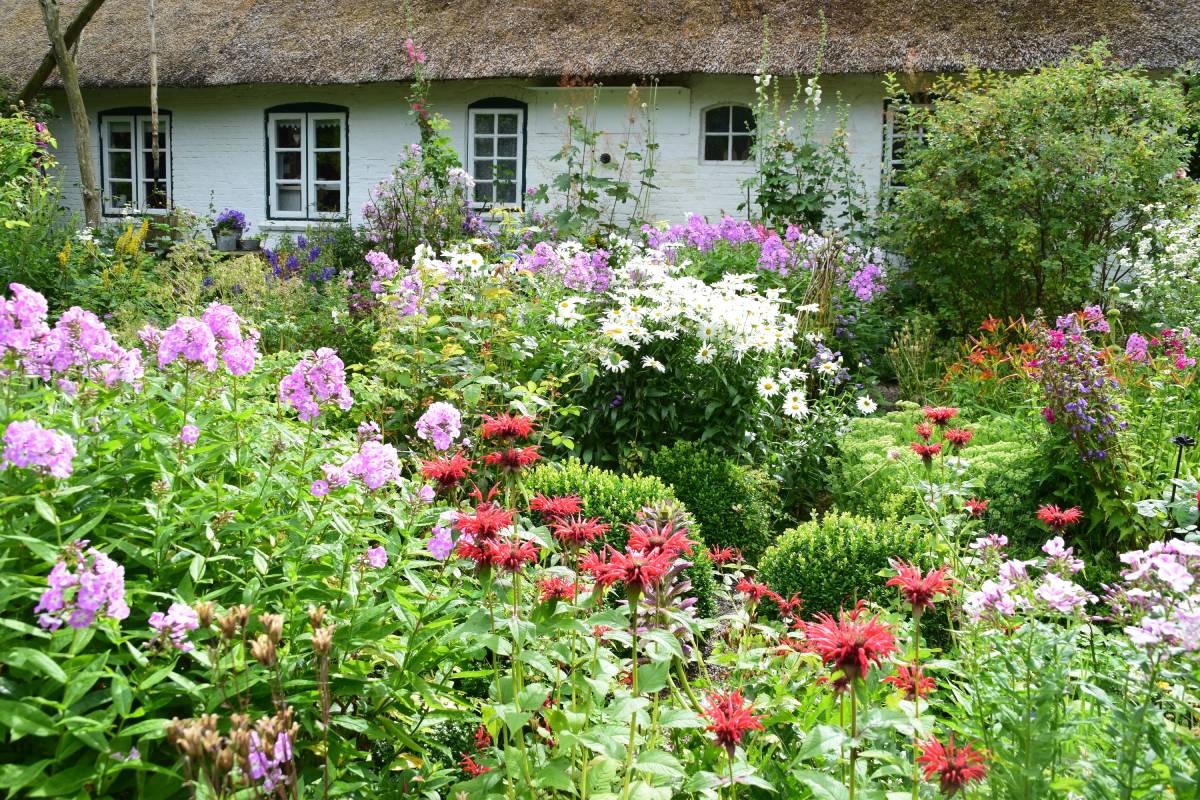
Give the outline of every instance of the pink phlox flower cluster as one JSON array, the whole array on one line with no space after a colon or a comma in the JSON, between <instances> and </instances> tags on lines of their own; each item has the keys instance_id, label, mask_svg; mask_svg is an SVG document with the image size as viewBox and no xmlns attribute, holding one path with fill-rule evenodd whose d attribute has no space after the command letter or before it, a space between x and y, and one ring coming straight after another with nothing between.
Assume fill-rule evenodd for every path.
<instances>
[{"instance_id":1,"label":"pink phlox flower cluster","mask_svg":"<svg viewBox=\"0 0 1200 800\"><path fill-rule=\"evenodd\" d=\"M1001 534L990 534L979 537L968 545L970 549L976 552L976 554L983 558L991 556L1004 556L1004 552L1003 548L1008 545L1008 538Z\"/></svg>"},{"instance_id":2,"label":"pink phlox flower cluster","mask_svg":"<svg viewBox=\"0 0 1200 800\"><path fill-rule=\"evenodd\" d=\"M286 730L276 734L273 751L269 753L265 752L261 734L254 730L250 734L248 761L250 779L261 784L262 790L268 795L272 795L277 787L288 785L290 778L284 771L284 766L292 760L293 754L290 738Z\"/></svg>"},{"instance_id":3,"label":"pink phlox flower cluster","mask_svg":"<svg viewBox=\"0 0 1200 800\"><path fill-rule=\"evenodd\" d=\"M128 618L129 610L124 598L124 568L95 548L84 549L89 542L81 539L72 546L66 558L56 563L47 577L48 588L43 592L35 609L39 625L51 631L58 630L64 622L74 629L88 628L99 614L118 621ZM68 560L74 560L74 572L68 565Z\"/></svg>"},{"instance_id":4,"label":"pink phlox flower cluster","mask_svg":"<svg viewBox=\"0 0 1200 800\"><path fill-rule=\"evenodd\" d=\"M363 562L372 569L381 569L387 566L388 560L386 549L381 545L367 549L363 557Z\"/></svg>"},{"instance_id":5,"label":"pink phlox flower cluster","mask_svg":"<svg viewBox=\"0 0 1200 800\"><path fill-rule=\"evenodd\" d=\"M219 365L216 338L211 328L201 320L191 316L184 316L179 318L162 333L157 353L158 367L165 368L181 357L187 362L201 364L207 372L215 372Z\"/></svg>"},{"instance_id":6,"label":"pink phlox flower cluster","mask_svg":"<svg viewBox=\"0 0 1200 800\"><path fill-rule=\"evenodd\" d=\"M43 474L62 479L71 476L76 449L70 436L55 429L44 428L34 420L21 420L10 423L5 429L3 437L3 451L0 457L0 469L5 469L9 466L31 469Z\"/></svg>"},{"instance_id":7,"label":"pink phlox flower cluster","mask_svg":"<svg viewBox=\"0 0 1200 800\"><path fill-rule=\"evenodd\" d=\"M372 269L370 288L373 294L380 294L384 291L383 283L394 279L400 269L399 263L391 258L386 253L376 250L371 250L366 254L365 259Z\"/></svg>"},{"instance_id":8,"label":"pink phlox flower cluster","mask_svg":"<svg viewBox=\"0 0 1200 800\"><path fill-rule=\"evenodd\" d=\"M394 446L374 441L368 441L361 444L359 451L346 462L345 467L350 474L360 478L369 489L374 490L399 481L401 476L399 455Z\"/></svg>"},{"instance_id":9,"label":"pink phlox flower cluster","mask_svg":"<svg viewBox=\"0 0 1200 800\"><path fill-rule=\"evenodd\" d=\"M423 440L431 441L435 449L439 451L448 450L461 433L461 414L453 405L443 402L434 402L422 415L417 422L416 427L417 436Z\"/></svg>"},{"instance_id":10,"label":"pink phlox flower cluster","mask_svg":"<svg viewBox=\"0 0 1200 800\"><path fill-rule=\"evenodd\" d=\"M1072 548L1066 547L1060 536L1045 543L1042 549L1046 557L1027 561L1006 559L1001 549L1007 542L1006 537L993 535L978 539L970 546L995 568L995 577L984 580L977 590L965 594L963 609L971 619L996 622L1022 611L1071 615L1081 612L1096 598L1068 577L1084 568L1083 562L1074 557Z\"/></svg>"},{"instance_id":11,"label":"pink phlox flower cluster","mask_svg":"<svg viewBox=\"0 0 1200 800\"><path fill-rule=\"evenodd\" d=\"M138 390L144 373L140 349L127 350L118 345L102 321L93 313L76 306L63 313L53 328L40 338L31 342L22 359L22 363L27 373L48 381L55 375L62 375L75 368L79 369L83 377L90 380L100 380L108 386L126 382Z\"/></svg>"},{"instance_id":12,"label":"pink phlox flower cluster","mask_svg":"<svg viewBox=\"0 0 1200 800\"><path fill-rule=\"evenodd\" d=\"M0 294L0 359L10 351L19 357L29 350L35 342L39 341L49 333L47 321L48 305L43 295L18 283L10 283L9 288L12 293L12 299L7 299Z\"/></svg>"},{"instance_id":13,"label":"pink phlox flower cluster","mask_svg":"<svg viewBox=\"0 0 1200 800\"><path fill-rule=\"evenodd\" d=\"M346 384L344 364L332 348L320 348L315 353L307 354L300 359L289 375L280 380L278 396L280 401L293 407L302 421L314 420L321 412L321 404L333 403L344 412L353 406L353 400Z\"/></svg>"},{"instance_id":14,"label":"pink phlox flower cluster","mask_svg":"<svg viewBox=\"0 0 1200 800\"><path fill-rule=\"evenodd\" d=\"M1167 542L1156 542L1145 549L1121 554L1120 559L1127 567L1121 571L1122 584L1108 587L1108 599L1115 620L1124 624L1124 630L1134 644L1151 649L1163 646L1174 652L1200 652L1200 544L1175 539Z\"/></svg>"},{"instance_id":15,"label":"pink phlox flower cluster","mask_svg":"<svg viewBox=\"0 0 1200 800\"><path fill-rule=\"evenodd\" d=\"M1062 535L1053 538L1045 543L1041 549L1048 557L1047 565L1050 570L1060 573L1076 574L1084 568L1084 562L1075 556L1073 547L1066 547Z\"/></svg>"},{"instance_id":16,"label":"pink phlox flower cluster","mask_svg":"<svg viewBox=\"0 0 1200 800\"><path fill-rule=\"evenodd\" d=\"M211 330L217 344L221 360L231 375L238 376L245 375L252 371L258 358L257 346L260 336L256 329L248 329L244 336L242 329L243 320L231 307L213 302L203 313L202 320Z\"/></svg>"},{"instance_id":17,"label":"pink phlox flower cluster","mask_svg":"<svg viewBox=\"0 0 1200 800\"><path fill-rule=\"evenodd\" d=\"M449 557L454 548L455 544L451 527L439 525L435 525L432 530L433 534L427 543L427 548L432 556L439 560L444 560Z\"/></svg>"},{"instance_id":18,"label":"pink phlox flower cluster","mask_svg":"<svg viewBox=\"0 0 1200 800\"><path fill-rule=\"evenodd\" d=\"M173 647L184 652L190 652L194 650L194 644L188 640L188 633L199 628L198 614L187 604L175 602L171 604L166 613L155 611L149 616L149 627L155 631L159 638L170 642Z\"/></svg>"},{"instance_id":19,"label":"pink phlox flower cluster","mask_svg":"<svg viewBox=\"0 0 1200 800\"><path fill-rule=\"evenodd\" d=\"M357 426L356 433L356 439L359 444L366 441L383 441L382 433L379 425L372 421L364 421Z\"/></svg>"}]
</instances>

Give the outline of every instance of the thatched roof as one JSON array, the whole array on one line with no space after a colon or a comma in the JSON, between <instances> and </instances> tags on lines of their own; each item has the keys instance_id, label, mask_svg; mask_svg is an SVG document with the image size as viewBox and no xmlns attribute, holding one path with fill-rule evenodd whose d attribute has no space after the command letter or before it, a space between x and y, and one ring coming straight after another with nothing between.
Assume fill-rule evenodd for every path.
<instances>
[{"instance_id":1,"label":"thatched roof","mask_svg":"<svg viewBox=\"0 0 1200 800\"><path fill-rule=\"evenodd\" d=\"M667 75L687 73L753 73L759 62L763 14L770 18L772 72L787 73L811 69L817 49L820 9L824 9L829 25L826 73L870 73L890 70L936 72L959 69L968 61L999 69L1021 69L1058 59L1077 46L1107 35L1119 60L1152 68L1172 68L1200 58L1200 0L728 0L507 0L412 0L414 36L430 55L431 78L451 78ZM405 79L409 72L402 52L407 26L403 0L158 0L161 84L183 86L273 83L341 84ZM141 85L147 81L147 0L107 0L83 35L77 55L83 82L95 86ZM22 82L44 54L46 38L37 0L0 0L0 77ZM62 0L64 26L83 0Z\"/></svg>"}]
</instances>

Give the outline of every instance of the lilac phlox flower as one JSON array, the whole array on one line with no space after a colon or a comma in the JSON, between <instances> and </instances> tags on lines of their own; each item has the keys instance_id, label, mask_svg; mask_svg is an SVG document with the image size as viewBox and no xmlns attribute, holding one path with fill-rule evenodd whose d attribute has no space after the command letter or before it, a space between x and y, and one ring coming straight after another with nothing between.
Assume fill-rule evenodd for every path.
<instances>
[{"instance_id":1,"label":"lilac phlox flower","mask_svg":"<svg viewBox=\"0 0 1200 800\"><path fill-rule=\"evenodd\" d=\"M332 348L320 348L316 352L302 356L290 374L281 380L279 386L279 400L293 407L302 421L314 420L321 412L320 404L333 403L343 410L348 410L354 403L345 381L344 364Z\"/></svg>"},{"instance_id":2,"label":"lilac phlox flower","mask_svg":"<svg viewBox=\"0 0 1200 800\"><path fill-rule=\"evenodd\" d=\"M73 459L76 454L76 448L70 436L55 429L43 428L36 420L19 420L11 423L5 428L3 439L3 450L0 456L0 471L10 466L34 470L41 474L63 479L69 477L73 470Z\"/></svg>"},{"instance_id":3,"label":"lilac phlox flower","mask_svg":"<svg viewBox=\"0 0 1200 800\"><path fill-rule=\"evenodd\" d=\"M64 622L74 629L88 628L99 614L118 621L128 618L129 610L124 598L124 569L105 554L93 548L83 550L87 545L87 540L80 540L71 546L66 557L55 564L47 578L48 587L41 596L34 612L39 614L38 625L55 632ZM74 560L74 572L68 565L68 560Z\"/></svg>"},{"instance_id":4,"label":"lilac phlox flower","mask_svg":"<svg viewBox=\"0 0 1200 800\"><path fill-rule=\"evenodd\" d=\"M165 368L181 357L186 361L202 365L209 372L214 372L218 367L218 359L216 339L211 328L201 320L190 316L180 317L163 332L157 355L159 368Z\"/></svg>"},{"instance_id":5,"label":"lilac phlox flower","mask_svg":"<svg viewBox=\"0 0 1200 800\"><path fill-rule=\"evenodd\" d=\"M394 446L373 441L366 441L360 446L360 450L349 459L344 466L350 474L359 477L369 489L376 490L388 484L398 482L401 476L398 453Z\"/></svg>"},{"instance_id":6,"label":"lilac phlox flower","mask_svg":"<svg viewBox=\"0 0 1200 800\"><path fill-rule=\"evenodd\" d=\"M171 604L167 613L157 611L152 613L149 618L149 627L156 631L159 636L168 640L175 648L185 652L190 652L194 650L194 644L188 640L188 632L195 630L199 627L198 617L195 611L186 604L176 602Z\"/></svg>"},{"instance_id":7,"label":"lilac phlox flower","mask_svg":"<svg viewBox=\"0 0 1200 800\"><path fill-rule=\"evenodd\" d=\"M878 295L887 290L883 282L884 273L879 265L872 263L866 263L863 267L852 275L848 282L850 288L858 300L865 303L870 302Z\"/></svg>"},{"instance_id":8,"label":"lilac phlox flower","mask_svg":"<svg viewBox=\"0 0 1200 800\"><path fill-rule=\"evenodd\" d=\"M1090 601L1094 601L1095 597L1089 593L1082 587L1051 572L1043 575L1041 582L1035 591L1036 597L1046 603L1050 608L1061 613L1068 614L1082 608Z\"/></svg>"},{"instance_id":9,"label":"lilac phlox flower","mask_svg":"<svg viewBox=\"0 0 1200 800\"><path fill-rule=\"evenodd\" d=\"M400 266L398 262L390 258L386 253L372 249L366 254L365 259L372 269L372 279L370 287L373 293L378 294L383 291L383 283L391 280L399 273Z\"/></svg>"},{"instance_id":10,"label":"lilac phlox flower","mask_svg":"<svg viewBox=\"0 0 1200 800\"><path fill-rule=\"evenodd\" d=\"M323 498L330 492L330 485L327 481L320 479L317 480L313 481L310 487L310 492L314 497Z\"/></svg>"},{"instance_id":11,"label":"lilac phlox flower","mask_svg":"<svg viewBox=\"0 0 1200 800\"><path fill-rule=\"evenodd\" d=\"M758 269L775 272L782 276L787 276L792 260L792 255L777 233L771 233L762 244L760 253L757 263Z\"/></svg>"},{"instance_id":12,"label":"lilac phlox flower","mask_svg":"<svg viewBox=\"0 0 1200 800\"><path fill-rule=\"evenodd\" d=\"M365 553L365 561L371 568L378 569L384 568L388 562L387 550L381 545L375 547L367 549Z\"/></svg>"},{"instance_id":13,"label":"lilac phlox flower","mask_svg":"<svg viewBox=\"0 0 1200 800\"><path fill-rule=\"evenodd\" d=\"M1128 360L1136 362L1145 362L1149 359L1148 352L1148 342L1145 337L1137 333L1131 333L1127 340L1125 348L1125 356Z\"/></svg>"},{"instance_id":14,"label":"lilac phlox flower","mask_svg":"<svg viewBox=\"0 0 1200 800\"><path fill-rule=\"evenodd\" d=\"M419 419L416 425L417 434L420 439L432 441L434 448L439 451L448 450L461 433L461 414L453 405L443 402L434 402Z\"/></svg>"},{"instance_id":15,"label":"lilac phlox flower","mask_svg":"<svg viewBox=\"0 0 1200 800\"><path fill-rule=\"evenodd\" d=\"M199 428L193 424L187 424L180 430L179 438L182 444L189 447L195 444L199 438L200 432Z\"/></svg>"},{"instance_id":16,"label":"lilac phlox flower","mask_svg":"<svg viewBox=\"0 0 1200 800\"><path fill-rule=\"evenodd\" d=\"M259 731L255 730L250 733L249 751L248 756L249 775L252 780L261 784L262 790L268 794L273 794L276 788L287 784L291 778L283 771L283 766L292 760L292 750L289 734L285 731L277 733L273 750L269 755L265 750Z\"/></svg>"},{"instance_id":17,"label":"lilac phlox flower","mask_svg":"<svg viewBox=\"0 0 1200 800\"><path fill-rule=\"evenodd\" d=\"M0 296L0 358L3 358L7 351L11 351L20 356L49 333L49 327L46 320L48 307L45 297L19 283L10 283L9 288L12 293L11 300Z\"/></svg>"},{"instance_id":18,"label":"lilac phlox flower","mask_svg":"<svg viewBox=\"0 0 1200 800\"><path fill-rule=\"evenodd\" d=\"M213 302L202 315L202 320L211 330L219 347L221 358L230 374L237 376L244 375L252 371L258 356L256 347L259 339L258 330L250 329L243 337L241 317L231 307Z\"/></svg>"},{"instance_id":19,"label":"lilac phlox flower","mask_svg":"<svg viewBox=\"0 0 1200 800\"><path fill-rule=\"evenodd\" d=\"M453 537L451 528L439 525L433 527L433 536L427 541L427 548L434 557L439 560L444 560L449 556L453 549L455 544Z\"/></svg>"},{"instance_id":20,"label":"lilac phlox flower","mask_svg":"<svg viewBox=\"0 0 1200 800\"><path fill-rule=\"evenodd\" d=\"M52 330L31 345L24 355L23 361L26 371L45 380L50 380L53 375L66 373L73 368L79 368L85 378L103 380L108 386L124 380L138 388L143 374L140 351L128 351L118 345L101 320L94 314L76 306L63 313Z\"/></svg>"},{"instance_id":21,"label":"lilac phlox flower","mask_svg":"<svg viewBox=\"0 0 1200 800\"><path fill-rule=\"evenodd\" d=\"M420 503L428 505L434 502L436 495L434 488L429 485L424 485L416 492L416 498Z\"/></svg>"},{"instance_id":22,"label":"lilac phlox flower","mask_svg":"<svg viewBox=\"0 0 1200 800\"><path fill-rule=\"evenodd\" d=\"M378 424L372 421L364 421L357 426L356 433L356 437L358 444L370 440L382 442L383 438L381 430Z\"/></svg>"},{"instance_id":23,"label":"lilac phlox flower","mask_svg":"<svg viewBox=\"0 0 1200 800\"><path fill-rule=\"evenodd\" d=\"M981 557L985 558L990 555L998 555L1003 556L1003 548L1008 545L1008 541L1007 537L1001 534L990 534L988 535L979 537L969 544L969 548L977 553Z\"/></svg>"},{"instance_id":24,"label":"lilac phlox flower","mask_svg":"<svg viewBox=\"0 0 1200 800\"><path fill-rule=\"evenodd\" d=\"M1013 588L1012 584L989 579L980 586L979 590L968 594L964 599L964 609L972 619L977 621L984 618L1001 617L1009 617L1016 613L1018 603L1012 593Z\"/></svg>"},{"instance_id":25,"label":"lilac phlox flower","mask_svg":"<svg viewBox=\"0 0 1200 800\"><path fill-rule=\"evenodd\" d=\"M321 466L324 478L330 488L342 488L348 485L351 479L351 475L345 466L326 463Z\"/></svg>"},{"instance_id":26,"label":"lilac phlox flower","mask_svg":"<svg viewBox=\"0 0 1200 800\"><path fill-rule=\"evenodd\" d=\"M1066 572L1073 574L1080 572L1086 564L1080 559L1075 557L1073 548L1066 547L1062 536L1056 536L1045 543L1041 549L1048 557L1047 567L1056 572Z\"/></svg>"},{"instance_id":27,"label":"lilac phlox flower","mask_svg":"<svg viewBox=\"0 0 1200 800\"><path fill-rule=\"evenodd\" d=\"M998 572L1001 581L1013 585L1019 584L1029 580L1029 575L1026 567L1033 562L1029 562L1018 560L1006 560L999 565Z\"/></svg>"}]
</instances>

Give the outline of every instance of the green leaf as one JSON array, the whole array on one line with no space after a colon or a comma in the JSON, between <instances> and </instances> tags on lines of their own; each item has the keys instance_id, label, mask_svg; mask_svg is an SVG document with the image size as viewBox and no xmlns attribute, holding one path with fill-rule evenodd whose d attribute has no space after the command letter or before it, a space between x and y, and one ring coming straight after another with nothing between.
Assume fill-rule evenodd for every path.
<instances>
[{"instance_id":1,"label":"green leaf","mask_svg":"<svg viewBox=\"0 0 1200 800\"><path fill-rule=\"evenodd\" d=\"M57 526L59 525L59 519L53 508L40 496L35 496L33 499L34 505L38 515L51 524Z\"/></svg>"},{"instance_id":2,"label":"green leaf","mask_svg":"<svg viewBox=\"0 0 1200 800\"><path fill-rule=\"evenodd\" d=\"M123 674L117 673L113 675L111 682L111 691L114 708L121 717L128 716L132 706L132 695L128 681Z\"/></svg>"},{"instance_id":3,"label":"green leaf","mask_svg":"<svg viewBox=\"0 0 1200 800\"><path fill-rule=\"evenodd\" d=\"M35 706L29 703L6 700L0 700L0 720L4 726L9 728L11 732L11 738L14 742L26 735L39 737L55 735L56 731L54 720Z\"/></svg>"},{"instance_id":4,"label":"green leaf","mask_svg":"<svg viewBox=\"0 0 1200 800\"><path fill-rule=\"evenodd\" d=\"M61 684L66 682L66 674L54 659L44 652L30 648L21 647L13 650L4 655L0 660L12 667L36 671L48 677Z\"/></svg>"}]
</instances>

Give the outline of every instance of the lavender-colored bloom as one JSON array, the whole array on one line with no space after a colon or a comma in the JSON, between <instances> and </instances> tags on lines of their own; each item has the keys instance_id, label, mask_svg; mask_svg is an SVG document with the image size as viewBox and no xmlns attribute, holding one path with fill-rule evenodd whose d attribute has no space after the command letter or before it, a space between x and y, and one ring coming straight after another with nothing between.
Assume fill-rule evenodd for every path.
<instances>
[{"instance_id":1,"label":"lavender-colored bloom","mask_svg":"<svg viewBox=\"0 0 1200 800\"><path fill-rule=\"evenodd\" d=\"M334 403L343 411L348 410L354 403L346 384L344 365L333 349L321 348L314 353L303 356L289 375L279 382L279 400L293 407L302 421L310 421L319 416L322 403Z\"/></svg>"},{"instance_id":2,"label":"lavender-colored bloom","mask_svg":"<svg viewBox=\"0 0 1200 800\"><path fill-rule=\"evenodd\" d=\"M1089 601L1096 599L1080 586L1053 573L1048 573L1043 576L1042 581L1035 591L1035 595L1052 609L1061 613L1068 614L1083 608Z\"/></svg>"},{"instance_id":3,"label":"lavender-colored bloom","mask_svg":"<svg viewBox=\"0 0 1200 800\"><path fill-rule=\"evenodd\" d=\"M186 446L193 446L198 440L200 433L199 428L193 424L186 424L181 430L179 436L180 441Z\"/></svg>"},{"instance_id":4,"label":"lavender-colored bloom","mask_svg":"<svg viewBox=\"0 0 1200 800\"><path fill-rule=\"evenodd\" d=\"M985 559L991 555L1003 555L1003 548L1008 545L1008 541L1007 537L1001 534L991 534L977 538L974 542L970 543L969 548Z\"/></svg>"},{"instance_id":5,"label":"lavender-colored bloom","mask_svg":"<svg viewBox=\"0 0 1200 800\"><path fill-rule=\"evenodd\" d=\"M366 549L365 560L368 565L375 569L380 569L386 566L388 561L387 553L384 547L382 545Z\"/></svg>"},{"instance_id":6,"label":"lavender-colored bloom","mask_svg":"<svg viewBox=\"0 0 1200 800\"><path fill-rule=\"evenodd\" d=\"M202 321L193 317L183 316L163 332L157 355L159 368L165 368L181 357L188 362L200 364L209 372L215 371L218 367L216 338L211 328Z\"/></svg>"},{"instance_id":7,"label":"lavender-colored bloom","mask_svg":"<svg viewBox=\"0 0 1200 800\"><path fill-rule=\"evenodd\" d=\"M194 650L194 644L187 639L189 631L196 630L199 626L198 616L190 606L182 603L172 603L166 614L157 611L151 614L149 620L149 626L162 638L168 640L175 648L185 652L190 652Z\"/></svg>"},{"instance_id":8,"label":"lavender-colored bloom","mask_svg":"<svg viewBox=\"0 0 1200 800\"><path fill-rule=\"evenodd\" d=\"M426 505L431 504L434 502L436 495L434 488L428 485L423 485L418 491L416 496L418 501Z\"/></svg>"},{"instance_id":9,"label":"lavender-colored bloom","mask_svg":"<svg viewBox=\"0 0 1200 800\"><path fill-rule=\"evenodd\" d=\"M1074 556L1073 548L1066 547L1062 536L1056 536L1042 545L1042 550L1048 557L1048 568L1060 573L1076 574L1084 568L1084 562Z\"/></svg>"},{"instance_id":10,"label":"lavender-colored bloom","mask_svg":"<svg viewBox=\"0 0 1200 800\"><path fill-rule=\"evenodd\" d=\"M49 333L49 327L46 321L47 313L47 302L41 294L18 283L10 283L9 288L12 293L12 300L0 296L0 360L10 350L19 357Z\"/></svg>"},{"instance_id":11,"label":"lavender-colored bloom","mask_svg":"<svg viewBox=\"0 0 1200 800\"><path fill-rule=\"evenodd\" d=\"M1149 359L1148 350L1148 343L1145 337L1137 333L1132 333L1128 338L1125 349L1125 355L1128 360L1136 362L1145 362Z\"/></svg>"},{"instance_id":12,"label":"lavender-colored bloom","mask_svg":"<svg viewBox=\"0 0 1200 800\"><path fill-rule=\"evenodd\" d=\"M105 554L92 547L84 551L88 541L82 539L69 547L66 558L56 563L47 578L48 589L42 594L34 613L39 613L38 624L44 628L55 631L65 622L71 627L81 629L90 626L97 616L104 616L119 621L124 619L130 614L124 598L124 569ZM71 560L75 568L74 573L68 565Z\"/></svg>"},{"instance_id":13,"label":"lavender-colored bloom","mask_svg":"<svg viewBox=\"0 0 1200 800\"><path fill-rule=\"evenodd\" d=\"M416 427L417 434L420 439L432 441L434 448L439 451L448 450L461 433L461 414L453 405L443 402L432 403L418 421Z\"/></svg>"},{"instance_id":14,"label":"lavender-colored bloom","mask_svg":"<svg viewBox=\"0 0 1200 800\"><path fill-rule=\"evenodd\" d=\"M357 426L356 433L357 442L360 444L365 441L377 441L382 442L383 438L381 430L378 424L372 421L364 421Z\"/></svg>"},{"instance_id":15,"label":"lavender-colored bloom","mask_svg":"<svg viewBox=\"0 0 1200 800\"><path fill-rule=\"evenodd\" d=\"M74 368L79 369L84 378L104 380L109 386L127 376L132 384L139 386L142 375L140 351L127 351L118 345L105 326L96 315L76 306L63 313L52 330L31 345L21 359L26 371L45 380L50 380L53 375L65 373Z\"/></svg>"},{"instance_id":16,"label":"lavender-colored bloom","mask_svg":"<svg viewBox=\"0 0 1200 800\"><path fill-rule=\"evenodd\" d=\"M311 494L315 497L322 498L328 494L330 490L330 485L326 480L319 479L312 482L310 489Z\"/></svg>"},{"instance_id":17,"label":"lavender-colored bloom","mask_svg":"<svg viewBox=\"0 0 1200 800\"><path fill-rule=\"evenodd\" d=\"M331 488L343 488L349 484L351 476L345 466L337 465L330 463L326 463L321 467L325 480Z\"/></svg>"},{"instance_id":18,"label":"lavender-colored bloom","mask_svg":"<svg viewBox=\"0 0 1200 800\"><path fill-rule=\"evenodd\" d=\"M41 474L63 479L71 475L76 451L74 443L70 436L55 429L44 428L34 420L13 421L6 427L3 437L3 451L0 457L0 471L10 466L34 470Z\"/></svg>"},{"instance_id":19,"label":"lavender-colored bloom","mask_svg":"<svg viewBox=\"0 0 1200 800\"><path fill-rule=\"evenodd\" d=\"M427 548L434 557L439 560L444 560L449 556L453 549L455 544L452 534L451 528L439 525L433 527L433 536L427 541Z\"/></svg>"},{"instance_id":20,"label":"lavender-colored bloom","mask_svg":"<svg viewBox=\"0 0 1200 800\"><path fill-rule=\"evenodd\" d=\"M373 441L363 442L359 451L346 462L345 467L350 474L359 477L369 489L375 490L389 484L398 482L401 476L398 454L394 446Z\"/></svg>"},{"instance_id":21,"label":"lavender-colored bloom","mask_svg":"<svg viewBox=\"0 0 1200 800\"><path fill-rule=\"evenodd\" d=\"M240 232L246 229L246 219L243 213L235 209L226 208L216 216L214 227L221 229L228 229Z\"/></svg>"}]
</instances>

